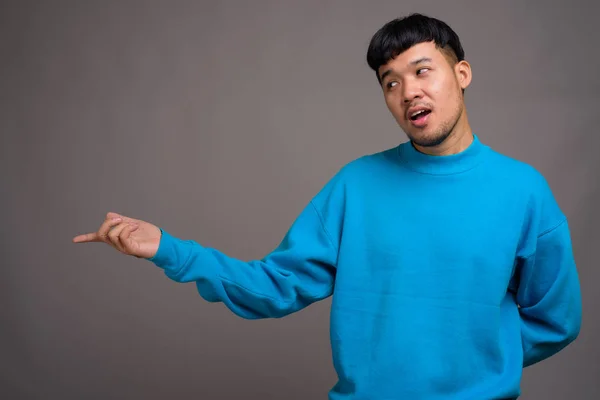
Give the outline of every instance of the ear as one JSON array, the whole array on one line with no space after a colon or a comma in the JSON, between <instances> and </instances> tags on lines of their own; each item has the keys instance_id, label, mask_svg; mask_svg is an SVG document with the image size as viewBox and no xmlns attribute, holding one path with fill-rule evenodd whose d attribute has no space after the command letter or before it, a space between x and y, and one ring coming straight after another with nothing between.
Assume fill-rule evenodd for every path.
<instances>
[{"instance_id":1,"label":"ear","mask_svg":"<svg viewBox=\"0 0 600 400\"><path fill-rule=\"evenodd\" d=\"M454 68L456 77L458 81L461 88L466 89L470 85L472 78L471 66L466 60L462 60L456 64Z\"/></svg>"}]
</instances>

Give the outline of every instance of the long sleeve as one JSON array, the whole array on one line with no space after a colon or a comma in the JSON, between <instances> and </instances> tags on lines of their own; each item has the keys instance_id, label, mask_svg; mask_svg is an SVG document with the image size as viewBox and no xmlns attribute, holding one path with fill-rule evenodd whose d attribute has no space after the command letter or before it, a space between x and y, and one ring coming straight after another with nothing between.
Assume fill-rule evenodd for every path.
<instances>
[{"instance_id":1,"label":"long sleeve","mask_svg":"<svg viewBox=\"0 0 600 400\"><path fill-rule=\"evenodd\" d=\"M325 298L331 295L334 283L337 249L323 226L317 210L311 202L302 212L293 224L278 247L261 260L243 261L228 256L218 250L205 247L194 241L179 239L162 229L162 237L157 254L149 260L159 267L163 268L167 276L177 282L195 282L201 296L206 300L212 302L222 302L232 311L241 317L249 319L268 318L278 318L299 310L314 302Z\"/></svg>"},{"instance_id":2,"label":"long sleeve","mask_svg":"<svg viewBox=\"0 0 600 400\"><path fill-rule=\"evenodd\" d=\"M158 250L154 257L147 259L163 270L168 277L177 282L195 282L200 295L209 302L222 302L235 314L246 319L279 318L299 310L332 294L335 278L343 209L343 185L339 184L339 177L335 177L309 202L296 219L278 246L271 252L260 260L243 261L229 256L216 249L206 247L192 240L182 240L161 228L162 235Z\"/></svg>"},{"instance_id":3,"label":"long sleeve","mask_svg":"<svg viewBox=\"0 0 600 400\"><path fill-rule=\"evenodd\" d=\"M560 210L547 186L544 186L545 204L539 214L539 223L532 225L547 226L546 222L552 220L557 222L535 234L532 241L533 250L519 260L519 286L516 294L521 320L522 341L524 357L523 366L526 367L548 358L560 351L573 341L579 334L582 316L582 308L579 278L573 253L568 221Z\"/></svg>"}]
</instances>

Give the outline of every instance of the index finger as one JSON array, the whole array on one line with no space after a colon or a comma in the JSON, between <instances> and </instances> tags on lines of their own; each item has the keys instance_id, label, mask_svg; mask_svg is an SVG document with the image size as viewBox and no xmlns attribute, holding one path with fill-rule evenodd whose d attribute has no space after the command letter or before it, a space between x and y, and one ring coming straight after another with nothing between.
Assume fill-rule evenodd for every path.
<instances>
[{"instance_id":1,"label":"index finger","mask_svg":"<svg viewBox=\"0 0 600 400\"><path fill-rule=\"evenodd\" d=\"M95 232L91 233L89 233L76 236L71 240L75 243L88 242L99 242L103 241L99 238L99 235Z\"/></svg>"}]
</instances>

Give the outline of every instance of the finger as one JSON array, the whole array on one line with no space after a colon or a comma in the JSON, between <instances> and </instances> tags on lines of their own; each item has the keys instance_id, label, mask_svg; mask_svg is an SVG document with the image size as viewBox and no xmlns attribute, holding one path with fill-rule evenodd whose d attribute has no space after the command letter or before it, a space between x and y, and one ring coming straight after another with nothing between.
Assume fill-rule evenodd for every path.
<instances>
[{"instance_id":1,"label":"finger","mask_svg":"<svg viewBox=\"0 0 600 400\"><path fill-rule=\"evenodd\" d=\"M102 240L98 237L97 232L92 232L94 233L89 233L76 236L71 240L75 243L90 242L102 242Z\"/></svg>"},{"instance_id":2,"label":"finger","mask_svg":"<svg viewBox=\"0 0 600 400\"><path fill-rule=\"evenodd\" d=\"M107 235L112 226L114 226L122 221L134 222L135 220L121 215L113 212L108 212L105 221L100 227L98 231L90 233L79 235L73 238L72 240L74 243L91 242L108 242L109 240Z\"/></svg>"},{"instance_id":3,"label":"finger","mask_svg":"<svg viewBox=\"0 0 600 400\"><path fill-rule=\"evenodd\" d=\"M119 251L124 252L124 249L120 241L119 236L124 228L130 225L126 222L121 222L110 230L108 233L108 238L111 244L119 250Z\"/></svg>"},{"instance_id":4,"label":"finger","mask_svg":"<svg viewBox=\"0 0 600 400\"><path fill-rule=\"evenodd\" d=\"M99 229L97 233L99 239L104 242L110 244L109 242L108 233L111 228L117 225L122 222L122 218L118 217L114 217L116 218L107 218L102 224Z\"/></svg>"}]
</instances>

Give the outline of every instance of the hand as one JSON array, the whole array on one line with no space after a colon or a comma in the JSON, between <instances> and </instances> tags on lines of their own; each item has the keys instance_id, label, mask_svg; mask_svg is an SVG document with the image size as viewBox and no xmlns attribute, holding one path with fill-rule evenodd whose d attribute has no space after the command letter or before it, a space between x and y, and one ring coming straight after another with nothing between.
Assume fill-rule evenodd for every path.
<instances>
[{"instance_id":1,"label":"hand","mask_svg":"<svg viewBox=\"0 0 600 400\"><path fill-rule=\"evenodd\" d=\"M154 256L158 250L161 237L161 232L158 227L150 223L140 220L131 218L111 212L109 212L97 232L89 233L77 236L73 238L73 243L98 242L103 242L115 248L122 253L140 258L150 258Z\"/></svg>"}]
</instances>

